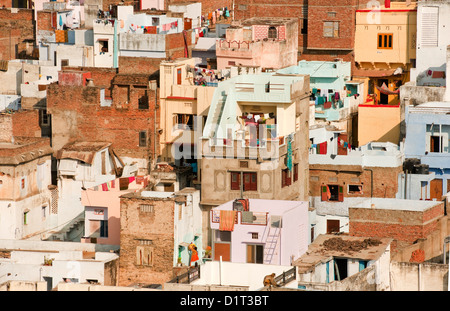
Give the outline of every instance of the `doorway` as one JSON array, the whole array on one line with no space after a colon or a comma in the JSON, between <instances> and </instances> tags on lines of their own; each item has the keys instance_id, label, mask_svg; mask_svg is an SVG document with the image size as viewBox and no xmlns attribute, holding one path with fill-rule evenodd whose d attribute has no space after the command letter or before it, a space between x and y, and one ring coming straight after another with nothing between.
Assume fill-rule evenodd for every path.
<instances>
[{"instance_id":1,"label":"doorway","mask_svg":"<svg viewBox=\"0 0 450 311\"><path fill-rule=\"evenodd\" d=\"M442 198L443 192L443 180L441 179L432 179L430 183L430 198L431 200L435 199L439 202Z\"/></svg>"},{"instance_id":2,"label":"doorway","mask_svg":"<svg viewBox=\"0 0 450 311\"><path fill-rule=\"evenodd\" d=\"M263 259L264 249L263 245L252 244L248 244L250 245L247 245L247 263L263 263Z\"/></svg>"},{"instance_id":3,"label":"doorway","mask_svg":"<svg viewBox=\"0 0 450 311\"><path fill-rule=\"evenodd\" d=\"M389 102L389 96L386 94L381 93L383 92L379 92L380 95L379 100L379 104L383 105L387 105ZM382 87L383 83L388 86L389 82L387 79L379 79L377 82L378 86L381 87Z\"/></svg>"},{"instance_id":4,"label":"doorway","mask_svg":"<svg viewBox=\"0 0 450 311\"><path fill-rule=\"evenodd\" d=\"M347 278L348 271L347 270L348 260L344 258L335 258L334 261L335 265L334 269L335 273L335 280L340 281L341 281L346 278Z\"/></svg>"}]
</instances>

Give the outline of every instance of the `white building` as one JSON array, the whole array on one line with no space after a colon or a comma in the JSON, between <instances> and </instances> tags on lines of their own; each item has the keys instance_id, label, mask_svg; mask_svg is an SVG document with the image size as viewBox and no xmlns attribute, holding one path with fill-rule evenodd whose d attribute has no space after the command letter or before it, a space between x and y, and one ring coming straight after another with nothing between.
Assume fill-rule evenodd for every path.
<instances>
[{"instance_id":1,"label":"white building","mask_svg":"<svg viewBox=\"0 0 450 311\"><path fill-rule=\"evenodd\" d=\"M47 290L51 290L57 286L60 282L81 283L95 283L103 285L116 285L116 281L115 276L117 273L115 265L119 257L115 252L119 246L100 245L85 243L41 241L24 241L0 240L0 249L9 254L8 258L0 258L0 284L12 281L47 282Z\"/></svg>"},{"instance_id":2,"label":"white building","mask_svg":"<svg viewBox=\"0 0 450 311\"><path fill-rule=\"evenodd\" d=\"M450 43L450 0L445 0L435 1L428 0L417 2L418 9L417 14L417 33L416 56L416 64L415 68L411 69L410 81L416 81L417 86L446 86L446 81L445 77L446 69L446 53L447 47Z\"/></svg>"},{"instance_id":3,"label":"white building","mask_svg":"<svg viewBox=\"0 0 450 311\"><path fill-rule=\"evenodd\" d=\"M81 201L81 190L97 186L101 186L116 179L119 174L116 169L121 166L115 155L110 152L110 148L111 143L101 142L77 142L68 144L58 151L55 157L58 161L58 189L59 193L58 212L58 225L53 232L50 232L46 235L59 234L58 238L65 240L71 240L80 241L84 228L81 224L84 220L84 207ZM75 222L80 224L75 230L68 231ZM128 167L125 167L123 177L128 177Z\"/></svg>"}]
</instances>

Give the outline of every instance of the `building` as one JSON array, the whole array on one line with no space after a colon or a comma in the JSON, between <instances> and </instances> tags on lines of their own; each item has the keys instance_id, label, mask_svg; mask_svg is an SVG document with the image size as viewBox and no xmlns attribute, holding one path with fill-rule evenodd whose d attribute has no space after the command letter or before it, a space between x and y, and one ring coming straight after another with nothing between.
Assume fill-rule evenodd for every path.
<instances>
[{"instance_id":1,"label":"building","mask_svg":"<svg viewBox=\"0 0 450 311\"><path fill-rule=\"evenodd\" d=\"M416 29L417 9L416 2L393 2L386 0L383 5L375 0L375 6L357 10L356 15L354 56L356 68L352 73L353 77L368 78L368 94L375 104L392 105L399 105L398 88L410 80L409 73L414 64L416 57Z\"/></svg>"},{"instance_id":2,"label":"building","mask_svg":"<svg viewBox=\"0 0 450 311\"><path fill-rule=\"evenodd\" d=\"M311 153L309 157L310 206L315 209L312 233L312 240L321 234L329 234L335 232L349 232L348 208L368 198L395 198L399 187L398 177L403 171L403 161L404 157L402 146L395 145L390 143L379 143L373 142L357 148L346 141L346 134L341 131L331 128L324 127L310 130L310 134L312 141Z\"/></svg>"},{"instance_id":3,"label":"building","mask_svg":"<svg viewBox=\"0 0 450 311\"><path fill-rule=\"evenodd\" d=\"M304 201L308 199L309 185L308 160L309 136L308 129L309 111L309 76L270 73L239 75L221 82L215 91L201 139L201 167L202 205L205 220L209 215L209 209L237 198L275 200L297 200ZM209 224L204 225L205 230Z\"/></svg>"},{"instance_id":4,"label":"building","mask_svg":"<svg viewBox=\"0 0 450 311\"><path fill-rule=\"evenodd\" d=\"M111 180L100 185L88 188L81 191L81 203L84 208L84 227L83 236L80 242L90 243L116 245L120 245L120 196L129 192L134 192L147 187L149 180L149 176L133 176L129 177L121 177Z\"/></svg>"},{"instance_id":5,"label":"building","mask_svg":"<svg viewBox=\"0 0 450 311\"><path fill-rule=\"evenodd\" d=\"M301 201L293 201L249 199L231 201L211 209L210 224L212 232L212 246L213 260L229 261L235 263L255 263L271 265L289 265L306 251L308 243L309 223L307 202Z\"/></svg>"},{"instance_id":6,"label":"building","mask_svg":"<svg viewBox=\"0 0 450 311\"><path fill-rule=\"evenodd\" d=\"M339 59L346 62L354 63L355 35L355 13L359 5L365 5L354 0L340 0L331 2L318 0L303 2L307 7L307 27L305 31L306 35L306 39L303 52L300 56L301 60L333 61Z\"/></svg>"},{"instance_id":7,"label":"building","mask_svg":"<svg viewBox=\"0 0 450 311\"><path fill-rule=\"evenodd\" d=\"M267 18L255 17L238 22L226 29L226 37L217 41L216 46L217 69L224 69L231 66L253 66L275 70L297 64L298 38L298 31L297 20L292 18Z\"/></svg>"},{"instance_id":8,"label":"building","mask_svg":"<svg viewBox=\"0 0 450 311\"><path fill-rule=\"evenodd\" d=\"M307 253L296 260L292 265L296 266L299 274L298 287L305 290L336 291L377 291L390 290L390 244L393 239L385 238L375 238L357 237L342 235L336 235L322 234L313 242L309 245Z\"/></svg>"},{"instance_id":9,"label":"building","mask_svg":"<svg viewBox=\"0 0 450 311\"><path fill-rule=\"evenodd\" d=\"M118 263L119 257L117 253L118 247L106 245L101 246L94 244L68 242L36 241L25 241L1 240L0 245L0 249L2 253L2 258L0 258L1 270L0 284L19 282L28 283L36 283L38 290L47 291L55 290L60 283L83 284L96 284L108 286L113 286L117 285L117 279ZM26 287L21 290L35 290Z\"/></svg>"},{"instance_id":10,"label":"building","mask_svg":"<svg viewBox=\"0 0 450 311\"><path fill-rule=\"evenodd\" d=\"M76 141L104 141L112 143L112 148L125 164L137 163L139 176L148 173L152 163L156 162L157 156L155 152L158 145L158 137L156 133L159 123L159 112L157 104L156 83L152 83L152 74L125 74L117 73L115 69L89 67L91 68L68 68L58 73L60 82L51 84L47 89L47 110L52 118L52 147L57 151L67 144Z\"/></svg>"},{"instance_id":11,"label":"building","mask_svg":"<svg viewBox=\"0 0 450 311\"><path fill-rule=\"evenodd\" d=\"M373 102L360 104L357 109L358 113L357 118L357 145L362 146L370 142L388 142L399 145L402 140L402 132L401 127L403 122L402 118L404 118L403 113L402 114L404 107L399 104L393 105L374 104Z\"/></svg>"},{"instance_id":12,"label":"building","mask_svg":"<svg viewBox=\"0 0 450 311\"><path fill-rule=\"evenodd\" d=\"M119 278L119 286L127 286L134 283L163 284L173 278L178 270L196 264L201 264L203 259L202 234L202 218L199 203L200 198L199 191L192 188L185 188L177 192L164 192L143 190L126 194L121 196L120 218L121 226L120 242L121 246ZM190 254L187 247L193 242L197 247L199 261L190 262Z\"/></svg>"},{"instance_id":13,"label":"building","mask_svg":"<svg viewBox=\"0 0 450 311\"><path fill-rule=\"evenodd\" d=\"M351 80L351 62L335 61L309 61L301 60L297 65L278 70L279 73L292 74L304 74L310 76L310 115L309 126L325 124L335 126L348 134L348 142L357 145L357 119L358 105L363 102L363 97L365 84L361 81L355 81Z\"/></svg>"},{"instance_id":14,"label":"building","mask_svg":"<svg viewBox=\"0 0 450 311\"><path fill-rule=\"evenodd\" d=\"M161 104L161 126L162 132L160 136L160 148L161 160L165 162L173 162L179 165L189 162L198 164L196 160L192 161L195 150L197 144L195 135L195 131L202 130L203 123L207 116L213 95L218 81L214 78L215 83L205 84L200 82L200 77L206 76L207 74L201 75L199 71L203 72L204 68L200 68L193 57L186 59L182 58L171 61L163 61L160 65L160 89L159 96ZM192 151L191 155L182 158L177 151L180 147L180 143L183 143L183 150L185 154ZM209 75L212 73L208 70Z\"/></svg>"},{"instance_id":15,"label":"building","mask_svg":"<svg viewBox=\"0 0 450 311\"><path fill-rule=\"evenodd\" d=\"M406 174L402 175L402 188L400 189L400 195L408 199L413 199L434 200L441 201L443 196L450 191L450 156L449 152L450 118L449 114L450 110L450 102L430 102L414 106L407 106L405 115L406 127L405 150L405 158L413 160L416 159L413 164L422 166L417 167L419 175L415 174Z\"/></svg>"},{"instance_id":16,"label":"building","mask_svg":"<svg viewBox=\"0 0 450 311\"><path fill-rule=\"evenodd\" d=\"M58 222L52 231L48 233L46 238L68 240L81 241L84 232L85 214L85 210L81 199L82 195L82 190L97 186L108 185L120 176L126 177L130 176L129 168L124 166L120 159L115 155L110 143L106 142L84 141L78 141L67 145L55 152L54 156L57 161L57 187L59 195L58 204ZM137 169L135 166L133 174Z\"/></svg>"},{"instance_id":17,"label":"building","mask_svg":"<svg viewBox=\"0 0 450 311\"><path fill-rule=\"evenodd\" d=\"M442 224L446 224L446 217L444 217L444 202L378 198L371 198L349 207L349 235L370 238L392 238L391 249L391 258L404 249L416 243L420 240L429 238L434 231L442 229ZM439 242L436 244L443 245L443 237L437 237ZM426 258L430 258L429 254Z\"/></svg>"},{"instance_id":18,"label":"building","mask_svg":"<svg viewBox=\"0 0 450 311\"><path fill-rule=\"evenodd\" d=\"M0 238L5 239L16 240L25 239L40 239L42 233L52 228L58 215L55 209L55 200L49 187L51 183L51 155L53 151L48 138L34 137L25 137L13 136L10 140L0 139L0 198L0 212L2 216L0 220ZM7 131L2 127L2 134Z\"/></svg>"},{"instance_id":19,"label":"building","mask_svg":"<svg viewBox=\"0 0 450 311\"><path fill-rule=\"evenodd\" d=\"M446 86L446 79L445 79L447 56L446 57L447 47L450 43L448 28L448 16L450 16L450 1L419 1L417 4L417 33L416 56L416 64L411 70L410 82L415 82L415 86Z\"/></svg>"}]
</instances>

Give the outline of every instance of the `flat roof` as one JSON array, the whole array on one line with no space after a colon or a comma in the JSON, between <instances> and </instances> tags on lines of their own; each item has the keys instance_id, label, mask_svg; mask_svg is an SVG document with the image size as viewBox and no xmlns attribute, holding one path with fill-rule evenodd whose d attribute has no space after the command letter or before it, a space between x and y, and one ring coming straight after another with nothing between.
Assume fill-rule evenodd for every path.
<instances>
[{"instance_id":1,"label":"flat roof","mask_svg":"<svg viewBox=\"0 0 450 311\"><path fill-rule=\"evenodd\" d=\"M370 208L389 210L395 210L418 211L424 211L432 207L442 203L441 201L434 201L412 200L401 199L383 198L369 198L349 208L365 208L372 209Z\"/></svg>"},{"instance_id":2,"label":"flat roof","mask_svg":"<svg viewBox=\"0 0 450 311\"><path fill-rule=\"evenodd\" d=\"M322 234L317 237L308 247L308 251L293 262L293 266L298 266L297 273L305 273L313 270L318 264L326 262L334 257L351 258L370 261L378 259L385 251L393 239L389 238L380 238L358 237L344 235Z\"/></svg>"},{"instance_id":3,"label":"flat roof","mask_svg":"<svg viewBox=\"0 0 450 311\"><path fill-rule=\"evenodd\" d=\"M308 202L304 201L275 200L257 199L249 199L249 210L253 212L269 212L274 214L279 213L281 214L293 208L298 207L303 205L307 209L309 206ZM233 204L234 200L232 200L213 208L215 210L233 210Z\"/></svg>"}]
</instances>

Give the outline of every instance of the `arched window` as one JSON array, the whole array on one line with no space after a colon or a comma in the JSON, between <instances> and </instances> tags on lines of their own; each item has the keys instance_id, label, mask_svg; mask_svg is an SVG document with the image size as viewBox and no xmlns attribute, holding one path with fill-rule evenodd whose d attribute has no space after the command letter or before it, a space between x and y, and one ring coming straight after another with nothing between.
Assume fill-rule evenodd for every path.
<instances>
[{"instance_id":1,"label":"arched window","mask_svg":"<svg viewBox=\"0 0 450 311\"><path fill-rule=\"evenodd\" d=\"M274 26L270 26L272 27L269 27L268 34L268 38L271 39L276 39L277 37L277 30Z\"/></svg>"}]
</instances>

